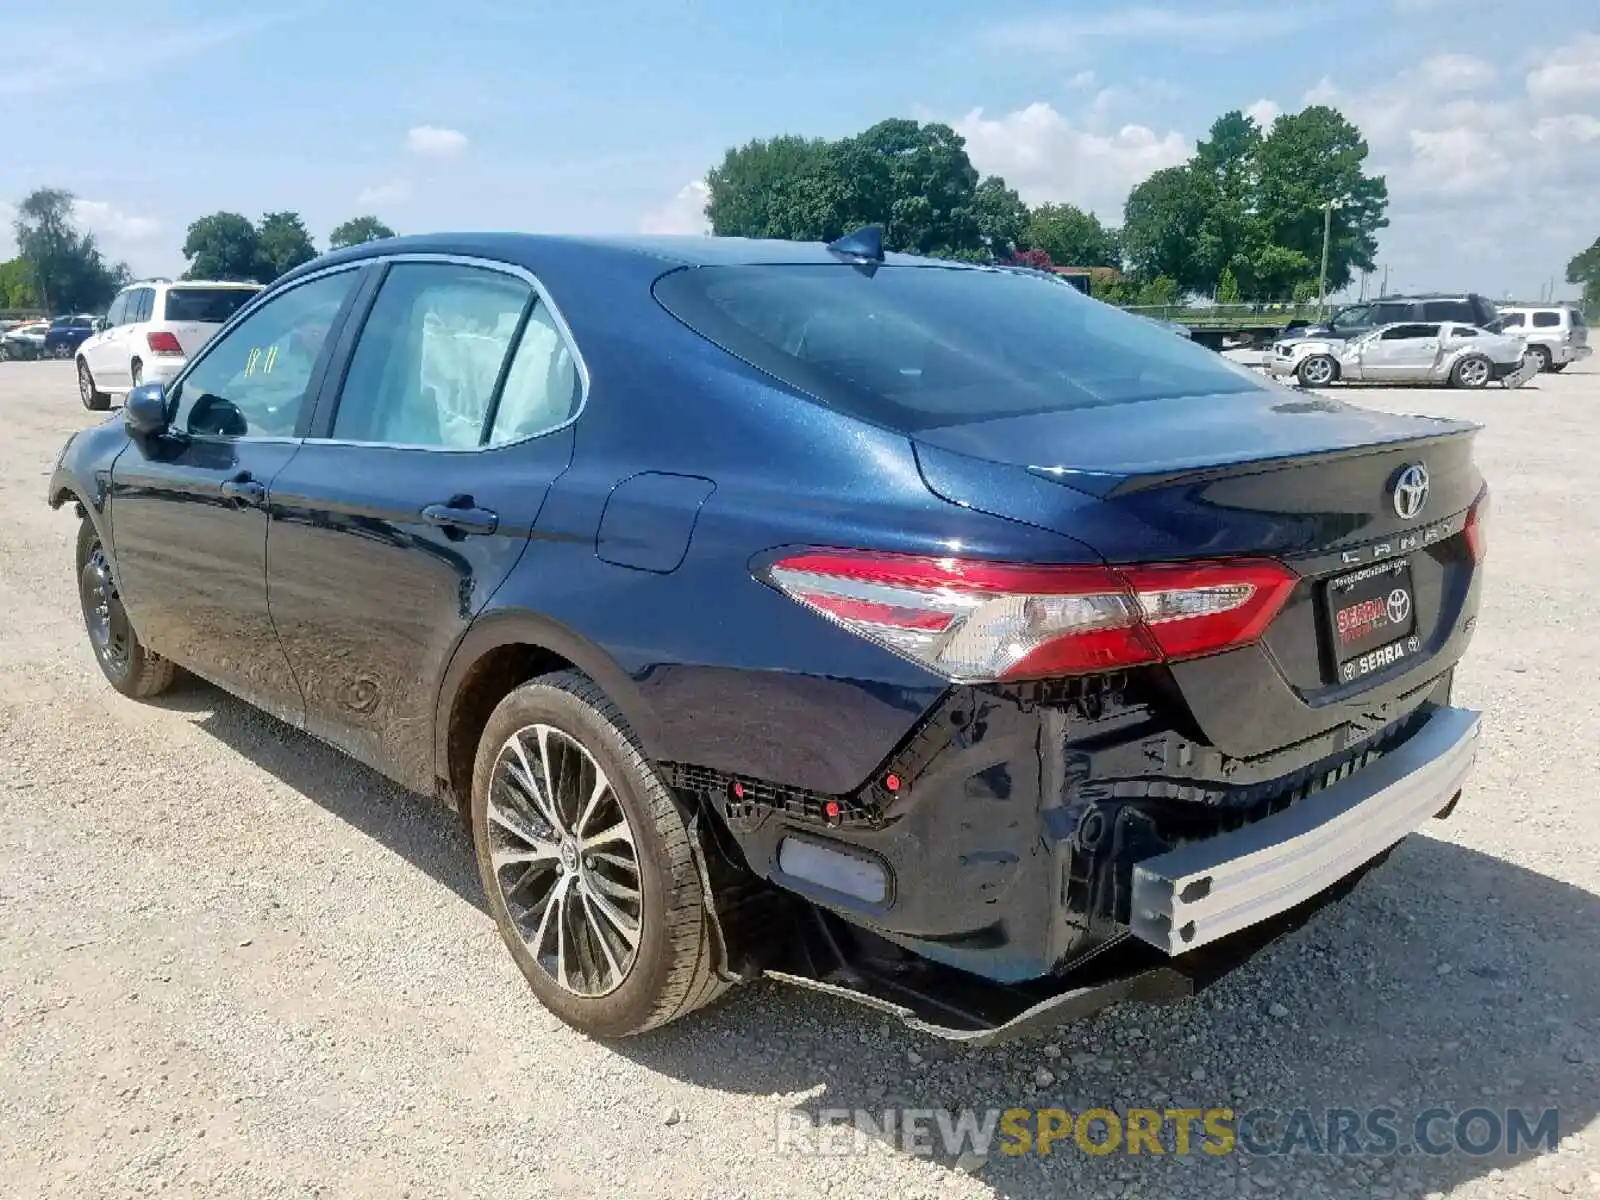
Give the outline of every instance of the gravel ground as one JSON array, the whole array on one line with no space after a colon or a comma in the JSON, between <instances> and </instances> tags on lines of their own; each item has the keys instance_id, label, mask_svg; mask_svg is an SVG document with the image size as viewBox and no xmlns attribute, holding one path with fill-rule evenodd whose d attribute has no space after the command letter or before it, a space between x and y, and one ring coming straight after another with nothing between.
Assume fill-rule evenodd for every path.
<instances>
[{"instance_id":1,"label":"gravel ground","mask_svg":"<svg viewBox=\"0 0 1600 1200\"><path fill-rule=\"evenodd\" d=\"M844 1004L762 983L668 1030L610 1047L569 1032L534 1003L483 910L467 841L453 816L209 687L188 681L153 705L121 700L99 679L80 623L70 567L75 521L43 505L47 472L66 433L95 419L79 407L69 364L0 365L0 1164L0 1193L21 1197L145 1195L446 1197L503 1195L750 1196L1526 1196L1600 1196L1600 814L1592 781L1600 699L1600 646L1589 627L1600 591L1600 518L1593 503L1600 367L1576 368L1516 392L1356 392L1360 402L1481 420L1479 458L1495 489L1489 586L1477 643L1458 676L1458 700L1487 714L1478 770L1453 818L1409 839L1353 895L1198 999L1166 1008L1132 1006L991 1051L956 1050ZM1559 1149L1516 1155L1086 1155L1065 1141L1049 1156L918 1157L869 1138L861 1155L807 1156L778 1147L779 1121L808 1121L827 1108L1044 1106L1304 1108L1559 1108Z\"/></svg>"}]
</instances>

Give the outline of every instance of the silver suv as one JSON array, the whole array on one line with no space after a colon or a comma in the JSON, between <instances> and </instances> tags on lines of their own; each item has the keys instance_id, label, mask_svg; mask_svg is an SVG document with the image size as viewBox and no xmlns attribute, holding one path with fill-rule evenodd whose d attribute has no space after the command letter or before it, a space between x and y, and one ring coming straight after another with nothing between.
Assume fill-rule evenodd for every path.
<instances>
[{"instance_id":1,"label":"silver suv","mask_svg":"<svg viewBox=\"0 0 1600 1200\"><path fill-rule=\"evenodd\" d=\"M1541 370L1559 373L1572 363L1586 358L1593 350L1587 343L1587 327L1581 311L1571 305L1551 305L1547 306L1509 306L1500 308L1501 328L1507 333L1522 337L1526 343L1528 353L1539 359Z\"/></svg>"}]
</instances>

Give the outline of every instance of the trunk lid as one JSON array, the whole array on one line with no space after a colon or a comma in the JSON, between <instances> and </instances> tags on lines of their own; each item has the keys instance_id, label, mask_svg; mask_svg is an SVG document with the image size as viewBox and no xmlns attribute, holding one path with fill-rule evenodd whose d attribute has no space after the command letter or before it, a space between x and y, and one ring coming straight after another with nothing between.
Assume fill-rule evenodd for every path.
<instances>
[{"instance_id":1,"label":"trunk lid","mask_svg":"<svg viewBox=\"0 0 1600 1200\"><path fill-rule=\"evenodd\" d=\"M220 323L198 322L170 322L163 326L176 337L187 359L194 357L216 332L220 327Z\"/></svg>"},{"instance_id":2,"label":"trunk lid","mask_svg":"<svg viewBox=\"0 0 1600 1200\"><path fill-rule=\"evenodd\" d=\"M1476 611L1477 572L1463 532L1468 511L1484 486L1471 452L1478 425L1390 414L1281 389L1267 391L1036 415L925 430L914 436L919 465L929 489L953 503L1059 532L1087 544L1110 563L1159 562L1261 555L1279 558L1303 576L1290 600L1258 644L1169 668L1197 723L1213 745L1246 758L1325 732L1433 679L1460 656ZM1427 487L1419 509L1399 489L1417 466L1426 471Z\"/></svg>"}]
</instances>

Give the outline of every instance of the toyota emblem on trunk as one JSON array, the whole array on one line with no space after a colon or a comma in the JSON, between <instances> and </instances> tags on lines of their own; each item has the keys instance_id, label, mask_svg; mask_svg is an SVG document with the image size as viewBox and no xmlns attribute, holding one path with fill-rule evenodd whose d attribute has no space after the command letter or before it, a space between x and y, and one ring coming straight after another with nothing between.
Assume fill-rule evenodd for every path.
<instances>
[{"instance_id":1,"label":"toyota emblem on trunk","mask_svg":"<svg viewBox=\"0 0 1600 1200\"><path fill-rule=\"evenodd\" d=\"M1413 464L1403 468L1396 481L1393 492L1393 507L1399 517L1408 520L1413 519L1421 513L1426 503L1429 489L1429 477L1426 467L1421 464Z\"/></svg>"}]
</instances>

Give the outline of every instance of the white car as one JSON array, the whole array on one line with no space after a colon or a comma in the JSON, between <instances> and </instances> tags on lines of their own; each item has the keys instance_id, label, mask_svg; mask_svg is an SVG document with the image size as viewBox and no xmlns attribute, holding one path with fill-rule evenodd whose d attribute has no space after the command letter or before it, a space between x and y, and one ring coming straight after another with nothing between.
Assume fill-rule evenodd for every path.
<instances>
[{"instance_id":1,"label":"white car","mask_svg":"<svg viewBox=\"0 0 1600 1200\"><path fill-rule=\"evenodd\" d=\"M1529 352L1539 359L1541 370L1559 373L1572 363L1586 359L1592 352L1587 340L1588 332L1583 313L1574 305L1551 304L1546 306L1518 307L1509 306L1500 309L1502 331L1521 335L1527 341Z\"/></svg>"},{"instance_id":2,"label":"white car","mask_svg":"<svg viewBox=\"0 0 1600 1200\"><path fill-rule=\"evenodd\" d=\"M94 410L108 409L112 395L123 395L143 382L168 382L231 316L263 289L258 283L150 280L131 284L116 295L98 331L79 347L76 357L80 396L85 407Z\"/></svg>"},{"instance_id":3,"label":"white car","mask_svg":"<svg viewBox=\"0 0 1600 1200\"><path fill-rule=\"evenodd\" d=\"M1498 380L1507 388L1518 387L1538 372L1538 363L1521 339L1458 322L1401 322L1382 326L1348 340L1312 336L1278 341L1267 369L1272 376L1292 375L1305 387L1321 387L1337 381L1441 384L1476 389Z\"/></svg>"}]
</instances>

